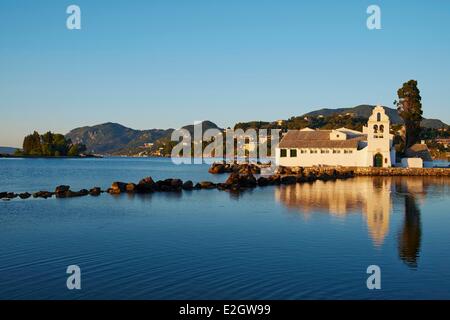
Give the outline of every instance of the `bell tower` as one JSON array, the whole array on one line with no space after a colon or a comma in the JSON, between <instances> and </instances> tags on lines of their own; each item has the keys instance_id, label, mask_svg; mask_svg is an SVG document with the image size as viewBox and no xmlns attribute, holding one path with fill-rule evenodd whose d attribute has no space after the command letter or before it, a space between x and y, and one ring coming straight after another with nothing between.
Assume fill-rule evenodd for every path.
<instances>
[{"instance_id":1,"label":"bell tower","mask_svg":"<svg viewBox=\"0 0 450 320\"><path fill-rule=\"evenodd\" d=\"M367 128L367 134L368 150L369 156L373 159L368 159L370 164L372 161L372 166L377 167L391 167L390 151L391 147L390 122L389 118L386 114L384 108L380 106L377 106L373 109L372 114L369 118Z\"/></svg>"}]
</instances>

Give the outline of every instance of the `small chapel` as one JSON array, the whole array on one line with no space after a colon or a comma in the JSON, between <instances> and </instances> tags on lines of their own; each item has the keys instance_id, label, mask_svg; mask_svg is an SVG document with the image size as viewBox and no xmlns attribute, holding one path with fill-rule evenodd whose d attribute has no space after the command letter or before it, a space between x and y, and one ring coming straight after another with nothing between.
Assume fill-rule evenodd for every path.
<instances>
[{"instance_id":1,"label":"small chapel","mask_svg":"<svg viewBox=\"0 0 450 320\"><path fill-rule=\"evenodd\" d=\"M276 150L276 161L277 165L290 167L295 166L307 167L312 166L337 166L360 167L391 167L395 162L395 149L393 145L393 134L390 134L390 120L383 107L377 105L373 110L366 126L363 126L362 132L345 128L346 127L332 130L317 130L306 128L299 130L289 130L281 140Z\"/></svg>"}]
</instances>

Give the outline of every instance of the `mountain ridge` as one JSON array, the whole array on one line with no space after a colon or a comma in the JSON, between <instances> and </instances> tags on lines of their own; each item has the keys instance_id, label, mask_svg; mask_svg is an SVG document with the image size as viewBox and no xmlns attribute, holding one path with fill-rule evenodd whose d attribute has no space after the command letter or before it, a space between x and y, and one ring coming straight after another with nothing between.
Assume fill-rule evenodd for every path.
<instances>
[{"instance_id":1,"label":"mountain ridge","mask_svg":"<svg viewBox=\"0 0 450 320\"><path fill-rule=\"evenodd\" d=\"M172 132L174 129L160 129L138 130L126 127L118 123L106 122L106 123L90 126L79 127L72 130L65 136L76 143L81 143L85 144L89 153L110 154L120 153L124 149L132 148L145 143L150 143Z\"/></svg>"},{"instance_id":2,"label":"mountain ridge","mask_svg":"<svg viewBox=\"0 0 450 320\"><path fill-rule=\"evenodd\" d=\"M349 113L356 117L367 118L371 115L374 105L359 105L354 107L332 109L324 108L316 110L303 114L302 117L313 116L329 116ZM422 127L437 129L443 127L448 127L448 125L442 121L438 119L430 119L424 118L421 123ZM386 112L390 119L392 124L403 124L403 120L399 115L397 109L387 107L383 106L385 108Z\"/></svg>"}]
</instances>

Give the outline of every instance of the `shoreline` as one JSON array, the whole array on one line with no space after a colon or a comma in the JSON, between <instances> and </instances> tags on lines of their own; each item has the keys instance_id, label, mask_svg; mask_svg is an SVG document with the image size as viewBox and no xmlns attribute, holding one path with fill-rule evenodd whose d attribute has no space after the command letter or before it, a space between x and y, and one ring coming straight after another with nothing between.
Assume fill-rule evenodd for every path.
<instances>
[{"instance_id":1,"label":"shoreline","mask_svg":"<svg viewBox=\"0 0 450 320\"><path fill-rule=\"evenodd\" d=\"M76 156L57 156L59 157L53 156L41 156L21 155L16 155L0 154L0 158L4 158L21 159L28 159L26 158L35 159L76 159L95 158L103 158L103 156L97 155Z\"/></svg>"}]
</instances>

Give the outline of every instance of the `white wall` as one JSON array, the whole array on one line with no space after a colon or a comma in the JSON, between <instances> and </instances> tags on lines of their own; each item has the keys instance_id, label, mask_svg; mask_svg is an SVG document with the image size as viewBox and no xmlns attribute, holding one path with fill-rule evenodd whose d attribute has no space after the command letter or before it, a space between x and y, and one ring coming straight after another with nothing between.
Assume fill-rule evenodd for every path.
<instances>
[{"instance_id":1,"label":"white wall","mask_svg":"<svg viewBox=\"0 0 450 320\"><path fill-rule=\"evenodd\" d=\"M297 157L292 158L288 156L290 155L289 149L287 149L287 157L281 158L280 155L280 148L276 148L276 161L277 165L286 166L288 167L297 166L307 167L320 165L335 166L365 166L365 164L361 163L365 158L365 152L358 151L356 148L346 150L352 150L352 153L344 153L342 149L340 153L332 153L332 149L329 153L320 153L320 149L318 149L318 153L310 153L302 154L301 149L297 149Z\"/></svg>"},{"instance_id":2,"label":"white wall","mask_svg":"<svg viewBox=\"0 0 450 320\"><path fill-rule=\"evenodd\" d=\"M276 148L276 164L279 165L288 167L299 166L306 167L322 165L328 166L369 167L374 166L374 158L375 154L380 153L383 158L383 167L392 167L392 157L395 157L395 149L387 152L369 152L367 147L360 150L352 149L352 153L344 153L342 148L341 153L332 153L331 149L329 153L322 154L319 149L318 153L310 153L302 154L298 148L297 151L297 157L290 158L290 149L286 148L287 152L287 157L281 158L280 155L280 148Z\"/></svg>"},{"instance_id":3,"label":"white wall","mask_svg":"<svg viewBox=\"0 0 450 320\"><path fill-rule=\"evenodd\" d=\"M402 158L401 161L402 167L409 168L422 168L423 166L423 160L420 158Z\"/></svg>"}]
</instances>

